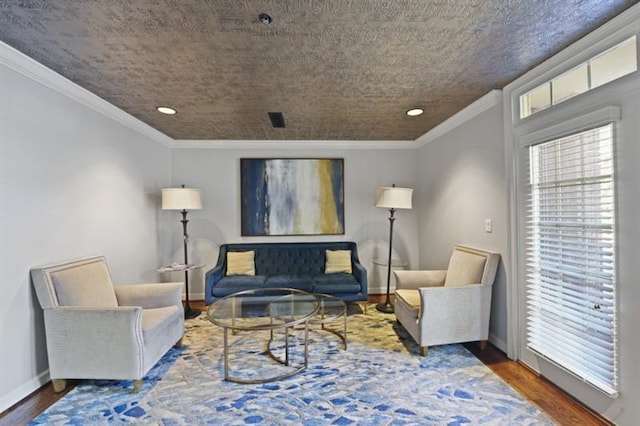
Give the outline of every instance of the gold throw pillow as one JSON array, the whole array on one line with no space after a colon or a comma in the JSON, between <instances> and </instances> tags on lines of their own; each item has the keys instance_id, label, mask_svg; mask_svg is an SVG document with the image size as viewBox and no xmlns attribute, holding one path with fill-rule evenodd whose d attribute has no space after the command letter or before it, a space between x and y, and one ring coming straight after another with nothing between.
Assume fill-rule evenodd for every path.
<instances>
[{"instance_id":1,"label":"gold throw pillow","mask_svg":"<svg viewBox=\"0 0 640 426\"><path fill-rule=\"evenodd\" d=\"M244 275L255 276L255 264L254 259L255 255L255 251L244 251L242 252L227 252L227 276L236 275Z\"/></svg>"},{"instance_id":2,"label":"gold throw pillow","mask_svg":"<svg viewBox=\"0 0 640 426\"><path fill-rule=\"evenodd\" d=\"M351 250L326 250L325 253L326 253L325 274L340 273L352 273L351 260Z\"/></svg>"}]
</instances>

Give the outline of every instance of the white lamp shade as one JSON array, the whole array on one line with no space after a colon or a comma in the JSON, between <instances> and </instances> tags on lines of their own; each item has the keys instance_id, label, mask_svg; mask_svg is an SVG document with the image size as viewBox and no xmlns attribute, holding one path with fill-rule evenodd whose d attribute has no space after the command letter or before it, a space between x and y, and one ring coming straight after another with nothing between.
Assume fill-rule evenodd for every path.
<instances>
[{"instance_id":1,"label":"white lamp shade","mask_svg":"<svg viewBox=\"0 0 640 426\"><path fill-rule=\"evenodd\" d=\"M396 187L379 187L375 189L375 207L394 209L412 209L412 197L413 189Z\"/></svg>"},{"instance_id":2,"label":"white lamp shade","mask_svg":"<svg viewBox=\"0 0 640 426\"><path fill-rule=\"evenodd\" d=\"M165 188L161 190L162 192L162 210L197 210L202 209L202 194L200 189L192 188Z\"/></svg>"}]
</instances>

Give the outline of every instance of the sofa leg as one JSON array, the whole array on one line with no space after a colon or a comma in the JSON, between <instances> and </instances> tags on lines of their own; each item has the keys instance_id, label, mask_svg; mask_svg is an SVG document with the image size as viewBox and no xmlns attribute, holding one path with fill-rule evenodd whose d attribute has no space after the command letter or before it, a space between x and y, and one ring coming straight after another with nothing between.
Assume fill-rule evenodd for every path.
<instances>
[{"instance_id":1,"label":"sofa leg","mask_svg":"<svg viewBox=\"0 0 640 426\"><path fill-rule=\"evenodd\" d=\"M428 346L420 346L420 353L421 355L426 357L428 354Z\"/></svg>"},{"instance_id":2,"label":"sofa leg","mask_svg":"<svg viewBox=\"0 0 640 426\"><path fill-rule=\"evenodd\" d=\"M485 350L487 346L487 340L481 340L480 343L480 350Z\"/></svg>"},{"instance_id":3,"label":"sofa leg","mask_svg":"<svg viewBox=\"0 0 640 426\"><path fill-rule=\"evenodd\" d=\"M66 385L66 380L64 379L52 379L52 384L54 392L58 393L63 391L65 389Z\"/></svg>"},{"instance_id":4,"label":"sofa leg","mask_svg":"<svg viewBox=\"0 0 640 426\"><path fill-rule=\"evenodd\" d=\"M181 337L174 345L175 348L178 348L182 346L183 344L183 337Z\"/></svg>"},{"instance_id":5,"label":"sofa leg","mask_svg":"<svg viewBox=\"0 0 640 426\"><path fill-rule=\"evenodd\" d=\"M136 393L140 392L141 389L143 384L143 379L133 380L133 392Z\"/></svg>"}]
</instances>

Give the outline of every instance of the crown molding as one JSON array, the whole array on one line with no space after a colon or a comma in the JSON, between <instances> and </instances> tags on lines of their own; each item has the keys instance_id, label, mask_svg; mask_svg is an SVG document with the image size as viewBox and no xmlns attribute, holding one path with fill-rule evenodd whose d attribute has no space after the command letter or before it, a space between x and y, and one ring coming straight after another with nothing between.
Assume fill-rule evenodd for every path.
<instances>
[{"instance_id":1,"label":"crown molding","mask_svg":"<svg viewBox=\"0 0 640 426\"><path fill-rule=\"evenodd\" d=\"M339 149L348 149L353 150L361 149L365 150L378 149L382 150L391 149L415 149L416 145L415 141L406 140L396 141L375 141L331 140L174 140L170 146L173 149L248 149L252 150L261 149L290 149L294 150L307 149L328 149L332 150Z\"/></svg>"},{"instance_id":2,"label":"crown molding","mask_svg":"<svg viewBox=\"0 0 640 426\"><path fill-rule=\"evenodd\" d=\"M163 145L170 147L173 139L120 109L115 106L50 69L14 48L0 41L0 64L4 65L22 75L50 89L115 121Z\"/></svg>"},{"instance_id":3,"label":"crown molding","mask_svg":"<svg viewBox=\"0 0 640 426\"><path fill-rule=\"evenodd\" d=\"M556 76L589 59L626 38L638 33L638 22L640 18L640 4L636 4L607 22L524 74L503 88L505 94L517 96Z\"/></svg>"},{"instance_id":4,"label":"crown molding","mask_svg":"<svg viewBox=\"0 0 640 426\"><path fill-rule=\"evenodd\" d=\"M389 141L319 140L175 140L78 85L14 48L0 41L0 63L24 76L69 98L159 143L172 149L320 149L344 149L381 150L416 149L437 138L500 102L502 98L501 90L493 90L484 96L414 141L410 140Z\"/></svg>"},{"instance_id":5,"label":"crown molding","mask_svg":"<svg viewBox=\"0 0 640 426\"><path fill-rule=\"evenodd\" d=\"M494 89L455 114L420 137L416 139L416 143L415 148L421 147L433 141L456 128L485 111L501 103L502 101L502 90Z\"/></svg>"}]
</instances>

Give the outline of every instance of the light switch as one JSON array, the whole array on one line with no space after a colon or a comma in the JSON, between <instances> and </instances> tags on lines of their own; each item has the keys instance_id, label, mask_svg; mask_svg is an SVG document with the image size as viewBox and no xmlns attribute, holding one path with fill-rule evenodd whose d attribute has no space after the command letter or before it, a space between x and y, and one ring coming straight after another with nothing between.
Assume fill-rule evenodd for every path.
<instances>
[{"instance_id":1,"label":"light switch","mask_svg":"<svg viewBox=\"0 0 640 426\"><path fill-rule=\"evenodd\" d=\"M491 233L492 231L492 219L485 219L485 232L487 233Z\"/></svg>"}]
</instances>

